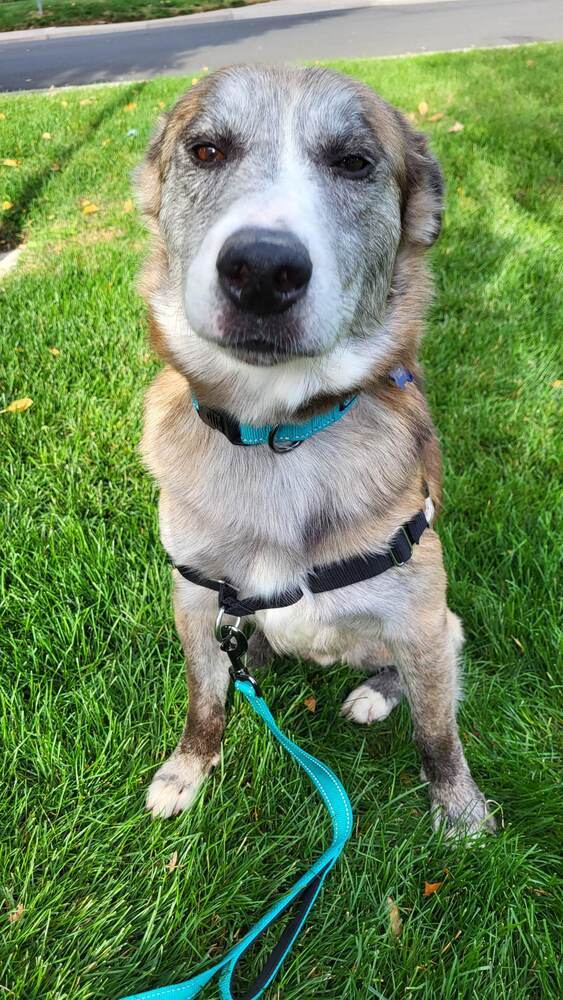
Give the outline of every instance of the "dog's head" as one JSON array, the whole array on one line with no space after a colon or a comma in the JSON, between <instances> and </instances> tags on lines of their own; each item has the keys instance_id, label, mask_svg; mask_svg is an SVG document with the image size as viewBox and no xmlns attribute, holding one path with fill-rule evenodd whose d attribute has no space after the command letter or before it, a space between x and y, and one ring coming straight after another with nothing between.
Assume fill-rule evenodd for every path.
<instances>
[{"instance_id":1,"label":"dog's head","mask_svg":"<svg viewBox=\"0 0 563 1000\"><path fill-rule=\"evenodd\" d=\"M441 225L442 176L423 136L414 132L401 114L360 83L329 70L235 67L215 73L192 88L159 123L136 179L140 204L156 237L155 250L145 273L144 287L151 309L155 339L161 352L198 385L220 387L227 398L242 388L256 417L265 404L298 407L315 395L356 388L383 359L392 363L406 347L390 320L391 302L406 290L405 276L398 273L398 261L414 261L435 240Z\"/></svg>"}]
</instances>

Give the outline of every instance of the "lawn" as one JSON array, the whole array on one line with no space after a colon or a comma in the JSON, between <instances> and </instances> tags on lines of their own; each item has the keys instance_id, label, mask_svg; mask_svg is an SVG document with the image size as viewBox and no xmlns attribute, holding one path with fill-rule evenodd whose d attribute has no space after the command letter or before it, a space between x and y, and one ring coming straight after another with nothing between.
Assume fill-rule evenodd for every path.
<instances>
[{"instance_id":1,"label":"lawn","mask_svg":"<svg viewBox=\"0 0 563 1000\"><path fill-rule=\"evenodd\" d=\"M222 952L324 847L329 827L307 781L280 752L237 697L227 730L222 763L191 812L173 821L151 821L142 806L150 774L173 747L182 725L185 703L182 657L171 619L169 570L158 540L155 490L138 459L142 394L158 365L146 346L144 310L135 292L135 275L147 241L130 200L129 175L145 145L152 121L190 81L168 78L143 83L9 96L0 105L0 191L6 247L23 239L27 248L1 291L0 408L24 396L34 400L27 412L0 414L2 522L0 702L3 742L0 878L3 894L0 982L5 1000L113 1000L125 993L181 980ZM465 691L459 722L473 773L486 794L501 804L498 836L478 845L451 844L431 834L406 707L370 730L355 728L338 717L338 705L355 681L349 670L275 661L262 678L266 698L291 735L333 767L349 790L358 823L342 862L331 876L301 940L270 995L277 1000L364 1000L556 997L561 838L556 726L561 717L557 665L558 449L556 433L560 335L557 100L563 47L545 46L339 64L413 115L442 161L448 184L445 230L433 253L437 289L424 350L429 395L445 451L446 513L439 525L450 579L450 602L466 626ZM402 934L390 931L388 896L400 907ZM424 881L444 883L425 898ZM314 694L315 713L303 704Z\"/></svg>"},{"instance_id":2,"label":"lawn","mask_svg":"<svg viewBox=\"0 0 563 1000\"><path fill-rule=\"evenodd\" d=\"M186 14L207 12L264 2L264 0L44 0L42 14L38 13L36 0L0 0L0 31L8 31L32 28L44 28L53 26L108 23L164 18Z\"/></svg>"}]
</instances>

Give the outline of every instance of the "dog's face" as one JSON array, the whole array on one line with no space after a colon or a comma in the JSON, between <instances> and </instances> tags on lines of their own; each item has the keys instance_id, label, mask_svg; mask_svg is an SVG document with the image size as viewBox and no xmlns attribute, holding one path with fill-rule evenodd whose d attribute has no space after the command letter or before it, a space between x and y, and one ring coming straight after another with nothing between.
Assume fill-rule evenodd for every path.
<instances>
[{"instance_id":1,"label":"dog's face","mask_svg":"<svg viewBox=\"0 0 563 1000\"><path fill-rule=\"evenodd\" d=\"M292 70L255 68L226 69L204 80L181 100L158 128L139 178L140 201L165 245L167 277L151 300L171 354L188 368L203 368L212 359L225 373L249 366L288 366L302 373L348 365L354 373L389 348L385 319L398 250L405 237L419 247L430 245L439 231L441 184L439 169L426 150L423 138L412 132L402 116L365 87L341 75L321 69ZM170 320L172 303L174 299L175 330ZM188 322L178 322L179 306Z\"/></svg>"}]
</instances>

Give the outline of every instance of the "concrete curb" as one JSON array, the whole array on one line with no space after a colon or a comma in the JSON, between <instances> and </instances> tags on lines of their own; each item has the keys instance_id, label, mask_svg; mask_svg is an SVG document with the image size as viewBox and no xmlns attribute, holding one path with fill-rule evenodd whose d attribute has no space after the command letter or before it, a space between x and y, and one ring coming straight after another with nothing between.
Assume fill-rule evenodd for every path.
<instances>
[{"instance_id":1,"label":"concrete curb","mask_svg":"<svg viewBox=\"0 0 563 1000\"><path fill-rule=\"evenodd\" d=\"M187 25L196 26L200 24L279 17L292 17L326 12L384 6L417 5L427 3L454 3L458 0L269 0L269 2L255 4L245 7L233 8L175 17L137 21L41 28L34 28L0 33L0 44L25 41L31 42L70 37L136 31L146 31L173 25L179 27Z\"/></svg>"}]
</instances>

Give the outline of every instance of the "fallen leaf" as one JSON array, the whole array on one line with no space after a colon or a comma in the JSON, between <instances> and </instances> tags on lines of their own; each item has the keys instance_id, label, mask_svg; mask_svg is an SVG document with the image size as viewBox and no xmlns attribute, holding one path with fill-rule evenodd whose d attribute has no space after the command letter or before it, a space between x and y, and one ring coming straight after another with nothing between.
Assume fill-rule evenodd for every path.
<instances>
[{"instance_id":1,"label":"fallen leaf","mask_svg":"<svg viewBox=\"0 0 563 1000\"><path fill-rule=\"evenodd\" d=\"M418 104L418 109L419 113L423 116L427 115L428 111L428 106L427 102L423 101L422 101Z\"/></svg>"},{"instance_id":2,"label":"fallen leaf","mask_svg":"<svg viewBox=\"0 0 563 1000\"><path fill-rule=\"evenodd\" d=\"M552 387L558 389L563 387L563 380L557 379L552 383Z\"/></svg>"},{"instance_id":3,"label":"fallen leaf","mask_svg":"<svg viewBox=\"0 0 563 1000\"><path fill-rule=\"evenodd\" d=\"M88 99L84 99L80 100L79 104L80 106L84 106L89 105L95 102L96 98L86 98Z\"/></svg>"},{"instance_id":4,"label":"fallen leaf","mask_svg":"<svg viewBox=\"0 0 563 1000\"><path fill-rule=\"evenodd\" d=\"M435 113L428 118L429 122L436 122L444 118L444 116L445 116L443 112L437 112Z\"/></svg>"},{"instance_id":5,"label":"fallen leaf","mask_svg":"<svg viewBox=\"0 0 563 1000\"><path fill-rule=\"evenodd\" d=\"M2 208L5 212L9 210L13 207L13 203L8 200L4 200L2 203Z\"/></svg>"},{"instance_id":6,"label":"fallen leaf","mask_svg":"<svg viewBox=\"0 0 563 1000\"><path fill-rule=\"evenodd\" d=\"M51 138L51 134L48 132L44 132L42 135L42 139L46 141L49 141Z\"/></svg>"},{"instance_id":7,"label":"fallen leaf","mask_svg":"<svg viewBox=\"0 0 563 1000\"><path fill-rule=\"evenodd\" d=\"M64 100L61 100L60 105L63 107L68 107L68 101Z\"/></svg>"},{"instance_id":8,"label":"fallen leaf","mask_svg":"<svg viewBox=\"0 0 563 1000\"><path fill-rule=\"evenodd\" d=\"M536 60L532 59L528 59L526 64L527 64L528 67L532 68L536 66Z\"/></svg>"},{"instance_id":9,"label":"fallen leaf","mask_svg":"<svg viewBox=\"0 0 563 1000\"><path fill-rule=\"evenodd\" d=\"M25 911L25 906L20 902L16 907L16 908L8 913L7 918L9 923L14 923L20 921Z\"/></svg>"},{"instance_id":10,"label":"fallen leaf","mask_svg":"<svg viewBox=\"0 0 563 1000\"><path fill-rule=\"evenodd\" d=\"M317 703L316 699L314 696L310 696L304 699L304 704L308 711L315 714Z\"/></svg>"},{"instance_id":11,"label":"fallen leaf","mask_svg":"<svg viewBox=\"0 0 563 1000\"><path fill-rule=\"evenodd\" d=\"M409 121L414 122L416 121L416 114L413 112L409 112L405 115Z\"/></svg>"},{"instance_id":12,"label":"fallen leaf","mask_svg":"<svg viewBox=\"0 0 563 1000\"><path fill-rule=\"evenodd\" d=\"M53 162L50 167L51 171L56 172L60 171L61 168L59 163L55 162Z\"/></svg>"},{"instance_id":13,"label":"fallen leaf","mask_svg":"<svg viewBox=\"0 0 563 1000\"><path fill-rule=\"evenodd\" d=\"M199 82L199 78L194 77L191 81L192 86L197 84Z\"/></svg>"},{"instance_id":14,"label":"fallen leaf","mask_svg":"<svg viewBox=\"0 0 563 1000\"><path fill-rule=\"evenodd\" d=\"M95 213L99 210L98 206L94 203L87 199L81 199L81 205L83 214L88 215Z\"/></svg>"},{"instance_id":15,"label":"fallen leaf","mask_svg":"<svg viewBox=\"0 0 563 1000\"><path fill-rule=\"evenodd\" d=\"M391 932L394 936L399 937L402 931L402 922L397 904L396 904L390 895L387 899Z\"/></svg>"},{"instance_id":16,"label":"fallen leaf","mask_svg":"<svg viewBox=\"0 0 563 1000\"><path fill-rule=\"evenodd\" d=\"M123 203L122 207L124 212L128 213L132 211L133 211L134 205L132 199L126 199Z\"/></svg>"},{"instance_id":17,"label":"fallen leaf","mask_svg":"<svg viewBox=\"0 0 563 1000\"><path fill-rule=\"evenodd\" d=\"M5 120L6 118L6 117L5 113L0 112L0 120Z\"/></svg>"},{"instance_id":18,"label":"fallen leaf","mask_svg":"<svg viewBox=\"0 0 563 1000\"><path fill-rule=\"evenodd\" d=\"M174 851L170 857L168 862L165 867L167 871L172 872L175 870L178 864L178 852Z\"/></svg>"},{"instance_id":19,"label":"fallen leaf","mask_svg":"<svg viewBox=\"0 0 563 1000\"><path fill-rule=\"evenodd\" d=\"M20 166L20 161L15 159L6 158L1 161L2 165L8 167L12 168L16 168Z\"/></svg>"},{"instance_id":20,"label":"fallen leaf","mask_svg":"<svg viewBox=\"0 0 563 1000\"><path fill-rule=\"evenodd\" d=\"M464 129L464 125L458 121L455 121L454 123L448 130L449 133L456 133L461 131Z\"/></svg>"},{"instance_id":21,"label":"fallen leaf","mask_svg":"<svg viewBox=\"0 0 563 1000\"><path fill-rule=\"evenodd\" d=\"M102 139L101 146L104 147L111 143L111 139L109 138L107 138L103 140Z\"/></svg>"},{"instance_id":22,"label":"fallen leaf","mask_svg":"<svg viewBox=\"0 0 563 1000\"><path fill-rule=\"evenodd\" d=\"M511 638L522 654L525 652L524 647L520 640L514 636L511 636Z\"/></svg>"},{"instance_id":23,"label":"fallen leaf","mask_svg":"<svg viewBox=\"0 0 563 1000\"><path fill-rule=\"evenodd\" d=\"M426 897L436 892L440 889L443 884L443 881L434 882L432 883L425 881L424 886L423 895Z\"/></svg>"},{"instance_id":24,"label":"fallen leaf","mask_svg":"<svg viewBox=\"0 0 563 1000\"><path fill-rule=\"evenodd\" d=\"M137 108L137 104L135 102L131 102L127 104L126 104L124 108L125 111L128 112L135 110Z\"/></svg>"},{"instance_id":25,"label":"fallen leaf","mask_svg":"<svg viewBox=\"0 0 563 1000\"><path fill-rule=\"evenodd\" d=\"M13 401L6 407L0 411L0 413L17 413L26 411L33 404L33 400L27 396Z\"/></svg>"},{"instance_id":26,"label":"fallen leaf","mask_svg":"<svg viewBox=\"0 0 563 1000\"><path fill-rule=\"evenodd\" d=\"M161 100L158 102L158 106L161 110L162 109L165 107L165 102Z\"/></svg>"},{"instance_id":27,"label":"fallen leaf","mask_svg":"<svg viewBox=\"0 0 563 1000\"><path fill-rule=\"evenodd\" d=\"M60 350L56 347L53 346L49 348L50 353L54 356L56 357L60 355Z\"/></svg>"},{"instance_id":28,"label":"fallen leaf","mask_svg":"<svg viewBox=\"0 0 563 1000\"><path fill-rule=\"evenodd\" d=\"M412 778L407 772L403 771L399 773L399 778L402 783L408 786L412 784Z\"/></svg>"}]
</instances>

